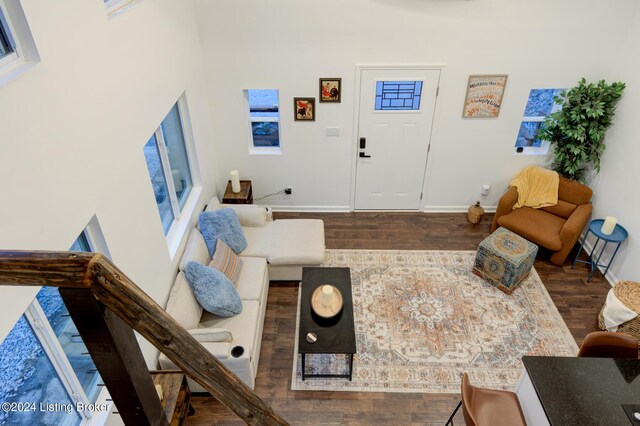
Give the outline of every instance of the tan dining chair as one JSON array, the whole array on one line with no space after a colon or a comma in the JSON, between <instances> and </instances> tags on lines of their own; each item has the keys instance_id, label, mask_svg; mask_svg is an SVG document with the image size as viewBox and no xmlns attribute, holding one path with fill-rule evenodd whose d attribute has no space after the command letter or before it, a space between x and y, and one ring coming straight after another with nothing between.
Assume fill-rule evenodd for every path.
<instances>
[{"instance_id":1,"label":"tan dining chair","mask_svg":"<svg viewBox=\"0 0 640 426\"><path fill-rule=\"evenodd\" d=\"M502 391L475 387L471 385L467 373L463 373L461 387L461 391L462 399L450 417L445 426L453 425L453 418L460 407L462 405L465 422L467 426L526 426L526 422L517 395L509 391Z\"/></svg>"}]
</instances>

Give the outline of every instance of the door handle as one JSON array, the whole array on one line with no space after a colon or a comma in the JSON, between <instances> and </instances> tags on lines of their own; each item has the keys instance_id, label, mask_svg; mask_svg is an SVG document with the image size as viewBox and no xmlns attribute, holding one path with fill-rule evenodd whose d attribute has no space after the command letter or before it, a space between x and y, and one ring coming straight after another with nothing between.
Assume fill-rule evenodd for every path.
<instances>
[{"instance_id":1,"label":"door handle","mask_svg":"<svg viewBox=\"0 0 640 426\"><path fill-rule=\"evenodd\" d=\"M365 137L361 137L359 140L359 148L361 149L365 149L366 147L366 139Z\"/></svg>"},{"instance_id":2,"label":"door handle","mask_svg":"<svg viewBox=\"0 0 640 426\"><path fill-rule=\"evenodd\" d=\"M370 155L366 155L364 152L360 152L359 154L359 158L371 158L371 156Z\"/></svg>"}]
</instances>

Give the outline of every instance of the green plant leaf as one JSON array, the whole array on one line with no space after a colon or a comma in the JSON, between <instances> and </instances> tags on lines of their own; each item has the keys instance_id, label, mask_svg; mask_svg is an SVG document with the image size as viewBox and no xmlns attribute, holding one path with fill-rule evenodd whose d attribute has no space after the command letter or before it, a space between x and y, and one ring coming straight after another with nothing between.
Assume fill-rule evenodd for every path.
<instances>
[{"instance_id":1,"label":"green plant leaf","mask_svg":"<svg viewBox=\"0 0 640 426\"><path fill-rule=\"evenodd\" d=\"M565 177L581 181L585 178L583 173L588 169L600 170L600 157L605 149L604 138L607 129L612 123L616 105L626 87L625 83L619 82L607 84L605 80L601 80L596 83L587 83L585 78L581 78L576 86L554 97L554 102L563 106L561 110L553 113L546 117L536 135L538 139L546 140L555 145L552 164L553 169Z\"/></svg>"}]
</instances>

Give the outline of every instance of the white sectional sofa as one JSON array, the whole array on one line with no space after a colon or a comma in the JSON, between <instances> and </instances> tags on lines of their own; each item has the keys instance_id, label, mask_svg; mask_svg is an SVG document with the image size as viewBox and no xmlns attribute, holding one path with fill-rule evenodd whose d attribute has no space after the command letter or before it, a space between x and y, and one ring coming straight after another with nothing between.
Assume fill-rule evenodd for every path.
<instances>
[{"instance_id":1,"label":"white sectional sofa","mask_svg":"<svg viewBox=\"0 0 640 426\"><path fill-rule=\"evenodd\" d=\"M267 259L270 281L300 281L302 276L302 266L319 266L324 260L325 241L324 236L324 225L321 220L313 219L272 219L271 211L262 206L250 205L236 205L220 204L218 199L214 197L207 206L206 210L210 211L230 207L236 211L241 222L248 243L247 247L239 256L260 257Z\"/></svg>"},{"instance_id":2,"label":"white sectional sofa","mask_svg":"<svg viewBox=\"0 0 640 426\"><path fill-rule=\"evenodd\" d=\"M228 368L253 389L258 367L270 277L272 272L281 280L300 280L302 266L322 264L324 257L324 226L321 220L272 220L268 211L264 207L251 205L233 206L220 205L215 197L206 209L211 210L227 207L233 207L238 214L249 246L240 254L243 264L236 287L243 304L242 313L229 318L223 318L204 311L195 298L182 270L188 261L195 261L207 265L211 261L204 239L197 228L191 229L179 266L179 271L169 296L166 311L197 339ZM174 369L178 368L162 353L159 359L161 369ZM206 392L196 381L189 380L192 392Z\"/></svg>"}]
</instances>

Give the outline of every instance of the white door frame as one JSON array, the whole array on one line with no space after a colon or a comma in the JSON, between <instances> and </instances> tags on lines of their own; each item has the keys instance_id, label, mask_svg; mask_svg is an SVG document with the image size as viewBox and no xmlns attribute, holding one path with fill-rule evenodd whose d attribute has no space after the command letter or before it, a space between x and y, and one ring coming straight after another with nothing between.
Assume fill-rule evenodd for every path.
<instances>
[{"instance_id":1,"label":"white door frame","mask_svg":"<svg viewBox=\"0 0 640 426\"><path fill-rule=\"evenodd\" d=\"M351 168L351 186L350 211L355 211L356 183L357 160L358 146L359 121L360 113L361 75L363 70L440 70L439 90L436 99L432 126L429 137L430 146L433 147L435 140L436 128L439 121L441 105L440 100L444 92L442 89L444 87L446 72L446 64L430 64L426 65L416 64L380 64L376 65L368 64L356 64L354 110L352 144L351 157L352 155ZM428 149L426 164L422 187L423 189L423 196L419 211L424 211L424 201L427 196L426 189L424 186L431 169L431 149ZM383 210L386 211L394 211L392 210Z\"/></svg>"}]
</instances>

